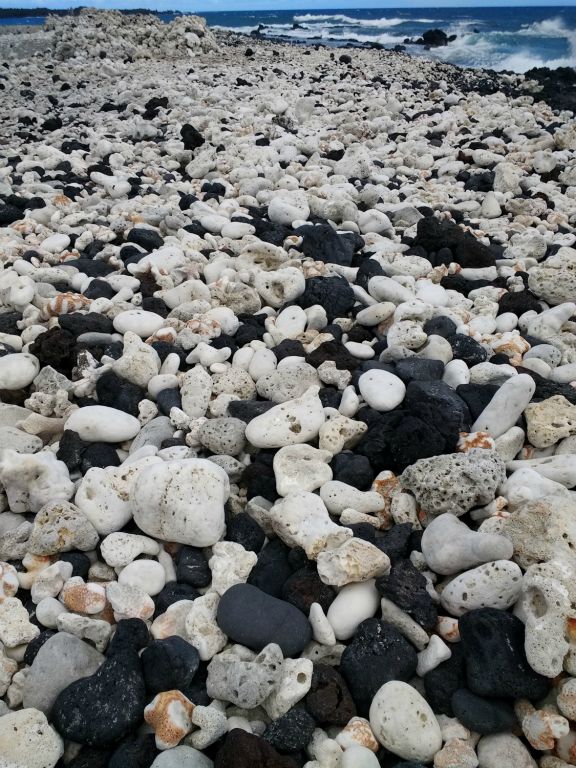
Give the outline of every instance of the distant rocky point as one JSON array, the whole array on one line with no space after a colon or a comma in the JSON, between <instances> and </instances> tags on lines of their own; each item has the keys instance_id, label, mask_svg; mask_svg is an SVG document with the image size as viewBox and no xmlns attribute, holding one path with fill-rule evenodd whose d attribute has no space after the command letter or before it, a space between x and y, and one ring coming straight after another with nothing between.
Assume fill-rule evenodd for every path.
<instances>
[{"instance_id":1,"label":"distant rocky point","mask_svg":"<svg viewBox=\"0 0 576 768\"><path fill-rule=\"evenodd\" d=\"M50 9L42 7L32 8L0 8L0 19L7 18L44 17L49 15L64 16L77 16L88 7L80 6L80 7L64 9ZM119 13L131 15L140 14L159 15L159 12L147 9L123 9Z\"/></svg>"},{"instance_id":2,"label":"distant rocky point","mask_svg":"<svg viewBox=\"0 0 576 768\"><path fill-rule=\"evenodd\" d=\"M443 30L437 29L432 29L423 33L422 37L415 40L408 38L404 39L404 44L413 44L431 47L441 47L446 46L449 42L453 42L457 38L456 34L448 36Z\"/></svg>"},{"instance_id":3,"label":"distant rocky point","mask_svg":"<svg viewBox=\"0 0 576 768\"><path fill-rule=\"evenodd\" d=\"M114 58L147 59L159 56L170 58L188 57L192 52L207 52L216 48L216 41L203 18L192 15L179 16L169 23L162 22L156 14L144 12L126 14L115 10L102 11L84 8L77 13L63 17L51 14L47 18L45 28L47 32L54 32L57 43L54 50L55 57L60 60L75 58Z\"/></svg>"}]
</instances>

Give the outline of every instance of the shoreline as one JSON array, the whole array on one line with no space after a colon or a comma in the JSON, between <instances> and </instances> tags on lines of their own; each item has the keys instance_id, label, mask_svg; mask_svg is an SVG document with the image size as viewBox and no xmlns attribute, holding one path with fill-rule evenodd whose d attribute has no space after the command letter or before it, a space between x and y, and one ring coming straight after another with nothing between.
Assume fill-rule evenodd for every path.
<instances>
[{"instance_id":1,"label":"shoreline","mask_svg":"<svg viewBox=\"0 0 576 768\"><path fill-rule=\"evenodd\" d=\"M476 72L480 81L484 72L494 84L499 78L502 83L507 83L509 78L524 79L525 82L532 81L537 84L534 88L528 87L528 91L537 97L538 93L556 109L567 109L576 113L576 69L561 66L553 70L546 67L534 68L523 74L507 70L499 71L484 67L465 67L431 58L421 57L412 52L409 45L402 52L383 46L346 40L333 45L318 41L313 43L309 41L278 37L273 38L219 29L211 29L212 34L227 45L230 40L244 41L247 46L263 44L289 46L297 49L361 51L388 56L401 54L406 55L416 63L422 60L451 67L456 71ZM0 25L0 58L14 59L45 52L53 42L53 35L44 25ZM75 14L60 14L57 18L75 18ZM134 17L136 13L127 13L127 18ZM14 38L6 45L10 35ZM527 92L520 89L515 93Z\"/></svg>"},{"instance_id":2,"label":"shoreline","mask_svg":"<svg viewBox=\"0 0 576 768\"><path fill-rule=\"evenodd\" d=\"M576 622L573 594L576 581L576 122L554 80L544 90L523 75L468 69L399 52L294 45L211 31L198 16L163 24L152 17L93 11L51 20L46 31L0 36L25 54L0 64L0 753L10 765L50 768L66 764L125 765L134 759L153 768L200 764L204 768L374 768L392 764L557 767L572 760L576 717L574 647L564 628ZM553 622L542 622L543 596L554 595Z\"/></svg>"}]
</instances>

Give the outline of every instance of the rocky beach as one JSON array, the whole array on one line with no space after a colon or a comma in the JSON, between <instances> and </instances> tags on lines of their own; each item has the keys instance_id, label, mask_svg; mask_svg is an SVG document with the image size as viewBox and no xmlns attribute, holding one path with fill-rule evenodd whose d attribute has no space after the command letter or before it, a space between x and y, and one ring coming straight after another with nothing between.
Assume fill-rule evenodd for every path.
<instances>
[{"instance_id":1,"label":"rocky beach","mask_svg":"<svg viewBox=\"0 0 576 768\"><path fill-rule=\"evenodd\" d=\"M44 26L3 28L0 46L0 768L566 768L576 764L576 77L570 68L513 73L461 68L401 52L294 45L209 29L202 18L184 15L167 24L153 16L84 10L74 15L49 17Z\"/></svg>"}]
</instances>

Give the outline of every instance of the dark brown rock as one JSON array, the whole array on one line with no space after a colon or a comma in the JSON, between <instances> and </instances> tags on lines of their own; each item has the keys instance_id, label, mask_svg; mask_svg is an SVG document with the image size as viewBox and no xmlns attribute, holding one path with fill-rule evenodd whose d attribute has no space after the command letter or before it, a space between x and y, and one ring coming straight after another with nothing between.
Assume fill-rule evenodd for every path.
<instances>
[{"instance_id":1,"label":"dark brown rock","mask_svg":"<svg viewBox=\"0 0 576 768\"><path fill-rule=\"evenodd\" d=\"M222 746L218 752L214 764L214 768L297 768L297 764L289 757L280 755L266 740L240 729L233 729L228 734Z\"/></svg>"},{"instance_id":2,"label":"dark brown rock","mask_svg":"<svg viewBox=\"0 0 576 768\"><path fill-rule=\"evenodd\" d=\"M306 708L319 724L334 725L346 725L350 719L356 715L356 708L349 690L342 676L335 668L328 665L315 664L313 672L311 687L305 699Z\"/></svg>"},{"instance_id":3,"label":"dark brown rock","mask_svg":"<svg viewBox=\"0 0 576 768\"><path fill-rule=\"evenodd\" d=\"M315 602L321 605L323 610L326 612L336 596L335 590L330 586L323 583L315 569L307 566L304 568L300 569L290 576L284 584L282 591L282 598L291 603L307 615L310 610L310 606Z\"/></svg>"}]
</instances>

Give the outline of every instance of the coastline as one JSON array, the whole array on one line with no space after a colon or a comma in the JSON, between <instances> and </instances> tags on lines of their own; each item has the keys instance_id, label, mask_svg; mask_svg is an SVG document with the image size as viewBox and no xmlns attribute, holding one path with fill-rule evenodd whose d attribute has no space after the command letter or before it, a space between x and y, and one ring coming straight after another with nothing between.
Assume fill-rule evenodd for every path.
<instances>
[{"instance_id":1,"label":"coastline","mask_svg":"<svg viewBox=\"0 0 576 768\"><path fill-rule=\"evenodd\" d=\"M270 45L294 47L300 50L317 50L322 49L335 50L366 51L376 54L381 53L385 56L406 54L416 65L422 58L414 53L408 44L402 52L380 45L343 39L336 44L319 41L312 43L302 40L283 37L267 37L246 33L216 29L211 29L212 34L225 45L240 45L242 40L248 46ZM535 86L523 85L515 93L519 94L526 92L543 97L556 109L568 109L576 113L576 70L568 67L561 67L554 69L539 67L530 70L524 74L524 80L533 82ZM54 43L54 33L48 30L45 23L37 25L0 25L0 59L19 59L39 53L48 53ZM444 64L453 67L455 71L477 72L477 76L471 79L478 83L487 77L491 85L485 82L483 87L494 88L497 82L505 83L505 91L510 95L509 78L514 78L519 74L509 71L497 71L484 67L464 67L446 62L437 62L439 66ZM52 18L64 19L69 18L74 19L78 14L60 13ZM139 11L121 12L128 18L138 16ZM434 58L424 60L434 62ZM518 84L522 82L520 74Z\"/></svg>"},{"instance_id":2,"label":"coastline","mask_svg":"<svg viewBox=\"0 0 576 768\"><path fill-rule=\"evenodd\" d=\"M0 542L5 691L0 707L0 743L10 764L28 765L31 728L45 768L55 768L66 748L66 759L122 765L135 753L151 766L183 761L221 768L366 767L408 759L422 765L518 765L550 767L572 751L574 651L563 630L576 620L570 599L556 605L552 630L543 622L533 593L572 595L576 581L574 488L576 484L576 125L569 78L554 72L545 88L529 76L460 67L403 52L299 45L210 30L198 16L164 24L151 17L94 12L51 19L47 28L8 30L0 38L14 56L0 63L0 424L13 450L0 451L3 514ZM554 714L534 706L545 700L567 715Z\"/></svg>"}]
</instances>

